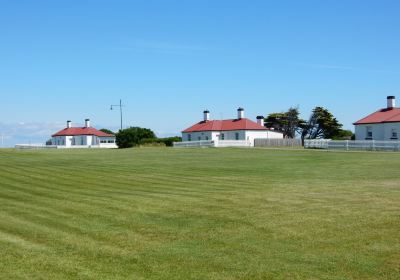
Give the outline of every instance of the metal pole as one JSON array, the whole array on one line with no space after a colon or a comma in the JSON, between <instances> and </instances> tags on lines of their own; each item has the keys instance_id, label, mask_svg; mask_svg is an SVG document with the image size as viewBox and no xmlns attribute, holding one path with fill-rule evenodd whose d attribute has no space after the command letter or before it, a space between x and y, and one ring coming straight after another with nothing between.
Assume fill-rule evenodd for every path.
<instances>
[{"instance_id":1,"label":"metal pole","mask_svg":"<svg viewBox=\"0 0 400 280\"><path fill-rule=\"evenodd\" d=\"M122 104L122 100L120 99L119 105L111 105L110 109L113 110L113 107L119 107L120 109L120 130L122 130L123 126L123 116L122 109L123 105Z\"/></svg>"},{"instance_id":2,"label":"metal pole","mask_svg":"<svg viewBox=\"0 0 400 280\"><path fill-rule=\"evenodd\" d=\"M120 111L121 125L121 129L122 131L123 124L122 109L122 101L120 98Z\"/></svg>"}]
</instances>

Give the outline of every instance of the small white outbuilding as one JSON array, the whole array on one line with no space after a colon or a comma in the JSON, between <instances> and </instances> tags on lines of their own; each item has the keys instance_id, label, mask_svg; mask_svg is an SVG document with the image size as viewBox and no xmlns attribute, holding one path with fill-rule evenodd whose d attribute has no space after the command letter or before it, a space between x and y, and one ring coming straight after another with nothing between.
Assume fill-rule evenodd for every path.
<instances>
[{"instance_id":1,"label":"small white outbuilding","mask_svg":"<svg viewBox=\"0 0 400 280\"><path fill-rule=\"evenodd\" d=\"M71 121L67 121L67 127L63 129L52 135L51 144L52 145L62 148L89 148L93 147L100 148L117 148L115 135L106 133L96 129L90 126L90 120L86 118L84 127L72 127Z\"/></svg>"}]
</instances>

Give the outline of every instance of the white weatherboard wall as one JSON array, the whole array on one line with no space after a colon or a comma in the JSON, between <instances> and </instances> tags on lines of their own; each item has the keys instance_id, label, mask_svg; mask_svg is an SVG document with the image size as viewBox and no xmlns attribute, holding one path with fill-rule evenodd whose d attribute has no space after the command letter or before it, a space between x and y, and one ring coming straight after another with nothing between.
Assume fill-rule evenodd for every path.
<instances>
[{"instance_id":1,"label":"white weatherboard wall","mask_svg":"<svg viewBox=\"0 0 400 280\"><path fill-rule=\"evenodd\" d=\"M283 134L274 131L250 130L236 130L232 131L210 131L187 133L182 133L182 142L193 141L204 141L233 140L245 140L250 142L254 144L254 139L283 139ZM190 134L190 140L188 139Z\"/></svg>"},{"instance_id":2,"label":"white weatherboard wall","mask_svg":"<svg viewBox=\"0 0 400 280\"><path fill-rule=\"evenodd\" d=\"M99 141L98 145L103 148L117 148L117 146L115 142L115 137L98 137Z\"/></svg>"},{"instance_id":3,"label":"white weatherboard wall","mask_svg":"<svg viewBox=\"0 0 400 280\"><path fill-rule=\"evenodd\" d=\"M213 133L210 131L205 131L203 132L184 133L182 133L182 141L201 141L206 140L204 141L212 140L216 140L211 137L213 137ZM189 136L190 134L190 138L189 140ZM215 135L214 136L215 138Z\"/></svg>"},{"instance_id":4,"label":"white weatherboard wall","mask_svg":"<svg viewBox=\"0 0 400 280\"><path fill-rule=\"evenodd\" d=\"M370 124L366 124L356 125L355 128L355 134L356 140L366 140L367 138L367 128L370 127L372 128L372 139L370 140L377 140L384 141L397 140L395 139L391 139L392 137L392 131L394 128L397 133L399 137L400 135L400 123L396 122L394 123L388 123Z\"/></svg>"},{"instance_id":5,"label":"white weatherboard wall","mask_svg":"<svg viewBox=\"0 0 400 280\"><path fill-rule=\"evenodd\" d=\"M273 131L246 131L246 136L245 134L246 140L247 140L253 143L254 146L254 139L283 139L283 135L284 134Z\"/></svg>"},{"instance_id":6,"label":"white weatherboard wall","mask_svg":"<svg viewBox=\"0 0 400 280\"><path fill-rule=\"evenodd\" d=\"M59 146L61 146L65 148L72 148L96 146L107 148L117 148L117 146L115 142L115 137L99 137L91 135L80 135L76 136L57 136L52 138L52 145Z\"/></svg>"}]
</instances>

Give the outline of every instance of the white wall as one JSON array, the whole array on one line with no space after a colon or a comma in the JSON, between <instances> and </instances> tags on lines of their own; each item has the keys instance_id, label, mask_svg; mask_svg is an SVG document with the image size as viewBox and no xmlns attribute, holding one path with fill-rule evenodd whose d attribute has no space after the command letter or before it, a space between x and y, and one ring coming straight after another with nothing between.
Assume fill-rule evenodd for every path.
<instances>
[{"instance_id":1,"label":"white wall","mask_svg":"<svg viewBox=\"0 0 400 280\"><path fill-rule=\"evenodd\" d=\"M254 144L254 139L258 138L267 139L279 139L283 138L283 134L276 132L272 131L242 130L238 130L236 131L215 131L209 132L211 131L200 132L186 133L182 133L182 141L189 141L188 135L191 134L191 141L212 140L246 140L250 141ZM238 134L238 139L236 138L236 134Z\"/></svg>"},{"instance_id":2,"label":"white wall","mask_svg":"<svg viewBox=\"0 0 400 280\"><path fill-rule=\"evenodd\" d=\"M116 138L114 137L98 137L99 141L99 146L103 148L117 148L116 141L115 143Z\"/></svg>"},{"instance_id":3,"label":"white wall","mask_svg":"<svg viewBox=\"0 0 400 280\"><path fill-rule=\"evenodd\" d=\"M396 123L390 123L372 124L368 124L356 125L355 128L355 134L356 140L366 140L367 136L367 127L371 127L372 129L372 139L374 140L387 141L393 140L392 137L392 129L396 129L397 133L398 133L398 137L400 137L400 123L398 122Z\"/></svg>"},{"instance_id":4,"label":"white wall","mask_svg":"<svg viewBox=\"0 0 400 280\"><path fill-rule=\"evenodd\" d=\"M283 135L284 134L273 131L246 131L246 139L244 140L247 140L254 144L254 139L283 139Z\"/></svg>"},{"instance_id":5,"label":"white wall","mask_svg":"<svg viewBox=\"0 0 400 280\"><path fill-rule=\"evenodd\" d=\"M57 137L52 137L52 145L65 145L66 141L66 136L55 136Z\"/></svg>"},{"instance_id":6,"label":"white wall","mask_svg":"<svg viewBox=\"0 0 400 280\"><path fill-rule=\"evenodd\" d=\"M81 146L83 147L88 146L86 147L93 146L99 146L107 148L116 148L115 137L99 137L91 135L79 135L77 136L60 136L52 137L52 145L70 147L68 148ZM100 139L106 141L106 143L101 143ZM113 141L110 144L109 141Z\"/></svg>"},{"instance_id":7,"label":"white wall","mask_svg":"<svg viewBox=\"0 0 400 280\"><path fill-rule=\"evenodd\" d=\"M182 133L182 141L194 141L211 140L216 140L211 137L213 137L213 133L210 131L206 131L204 132L200 132L186 133ZM191 140L189 140L189 135L191 136ZM214 136L215 138L215 135Z\"/></svg>"},{"instance_id":8,"label":"white wall","mask_svg":"<svg viewBox=\"0 0 400 280\"><path fill-rule=\"evenodd\" d=\"M384 126L384 136L385 140L395 140L397 139L391 139L392 137L392 129L395 129L397 133L398 138L397 140L400 139L400 122L395 122L397 123L385 123Z\"/></svg>"}]
</instances>

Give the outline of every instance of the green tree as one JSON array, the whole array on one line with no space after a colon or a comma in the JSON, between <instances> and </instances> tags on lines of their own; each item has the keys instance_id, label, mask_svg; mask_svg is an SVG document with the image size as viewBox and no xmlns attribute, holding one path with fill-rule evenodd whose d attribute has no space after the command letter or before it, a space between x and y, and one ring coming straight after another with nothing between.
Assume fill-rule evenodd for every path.
<instances>
[{"instance_id":1,"label":"green tree","mask_svg":"<svg viewBox=\"0 0 400 280\"><path fill-rule=\"evenodd\" d=\"M300 119L299 115L300 115L298 107L290 107L287 112L279 113L273 113L269 114L265 120L265 127L272 128L277 131L282 132L285 138L295 138L297 132L299 132L300 125L306 121Z\"/></svg>"},{"instance_id":2,"label":"green tree","mask_svg":"<svg viewBox=\"0 0 400 280\"><path fill-rule=\"evenodd\" d=\"M342 126L334 116L326 109L322 107L315 107L313 110L311 115L308 121L300 125L301 133L301 138L304 145L304 139L318 139L316 138L332 139L339 135Z\"/></svg>"},{"instance_id":3,"label":"green tree","mask_svg":"<svg viewBox=\"0 0 400 280\"><path fill-rule=\"evenodd\" d=\"M149 129L145 128L135 127L129 127L129 128L121 130L116 134L116 144L117 144L119 148L129 148L137 145L144 139L152 139L156 138L156 137L153 131Z\"/></svg>"},{"instance_id":4,"label":"green tree","mask_svg":"<svg viewBox=\"0 0 400 280\"><path fill-rule=\"evenodd\" d=\"M291 107L285 114L284 133L284 137L291 138L293 138L292 139L296 137L296 132L299 132L299 129L302 123L306 122L305 121L299 117L300 113L298 107Z\"/></svg>"},{"instance_id":5,"label":"green tree","mask_svg":"<svg viewBox=\"0 0 400 280\"><path fill-rule=\"evenodd\" d=\"M268 128L273 129L275 130L283 133L284 131L285 113L270 113L264 120L264 125Z\"/></svg>"},{"instance_id":6,"label":"green tree","mask_svg":"<svg viewBox=\"0 0 400 280\"><path fill-rule=\"evenodd\" d=\"M108 134L114 134L112 135L116 134L112 131L108 129L104 128L100 129L100 131L101 131Z\"/></svg>"}]
</instances>

